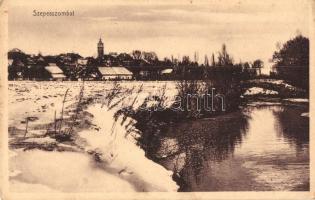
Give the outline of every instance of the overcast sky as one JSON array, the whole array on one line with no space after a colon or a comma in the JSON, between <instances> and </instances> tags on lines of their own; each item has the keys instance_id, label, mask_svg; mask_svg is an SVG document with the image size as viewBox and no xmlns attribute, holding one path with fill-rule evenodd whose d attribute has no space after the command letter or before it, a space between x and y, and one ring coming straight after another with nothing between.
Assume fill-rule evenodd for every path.
<instances>
[{"instance_id":1,"label":"overcast sky","mask_svg":"<svg viewBox=\"0 0 315 200\"><path fill-rule=\"evenodd\" d=\"M174 55L174 57L188 55L192 57L196 50L199 54L199 62L203 61L205 54L217 53L225 42L228 51L236 62L243 61L252 61L258 58L263 60L267 66L277 42L284 42L296 35L297 31L308 37L309 15L308 1L298 0L279 0L275 1L259 0L236 1L232 0L204 1L173 1L169 3L165 1L139 1L135 2L111 1L88 0L80 3L70 0L64 1L48 0L43 6L43 1L36 0L26 1L14 0L9 9L9 48L18 48L28 53L58 54L65 52L77 52L84 56L96 56L96 44L100 36L105 44L105 52L130 52L135 49L154 51L158 54L159 58ZM42 11L75 11L75 17L33 17L33 10Z\"/></svg>"}]
</instances>

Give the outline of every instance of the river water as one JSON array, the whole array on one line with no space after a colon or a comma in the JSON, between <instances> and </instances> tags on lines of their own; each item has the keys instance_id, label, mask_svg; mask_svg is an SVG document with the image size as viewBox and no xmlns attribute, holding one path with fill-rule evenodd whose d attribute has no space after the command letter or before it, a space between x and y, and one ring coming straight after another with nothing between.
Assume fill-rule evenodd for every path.
<instances>
[{"instance_id":1,"label":"river water","mask_svg":"<svg viewBox=\"0 0 315 200\"><path fill-rule=\"evenodd\" d=\"M155 160L168 169L174 171L177 176L173 176L180 186L180 191L281 191L300 190L305 191L309 190L309 118L300 116L302 113L307 112L307 108L299 106L278 106L265 106L255 107L251 106L243 108L241 112L228 114L215 118L205 119L176 124L168 128L168 129L160 140L159 149L156 153Z\"/></svg>"}]
</instances>

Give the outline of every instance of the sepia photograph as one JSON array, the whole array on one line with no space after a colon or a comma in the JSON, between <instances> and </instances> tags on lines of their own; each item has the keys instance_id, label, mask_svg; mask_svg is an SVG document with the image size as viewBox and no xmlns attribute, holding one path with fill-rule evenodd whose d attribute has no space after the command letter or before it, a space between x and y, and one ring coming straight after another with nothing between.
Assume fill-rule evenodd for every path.
<instances>
[{"instance_id":1,"label":"sepia photograph","mask_svg":"<svg viewBox=\"0 0 315 200\"><path fill-rule=\"evenodd\" d=\"M94 0L67 1L13 0L2 3L1 18L7 17L6 45L2 46L5 58L1 73L1 88L4 92L1 103L5 110L2 114L3 140L4 180L1 185L2 194L5 188L8 199L24 199L23 194L42 195L42 199L48 199L50 194L83 194L88 197L94 193L106 194L142 194L141 199L173 199L166 194L180 195L201 194L200 199L212 196L214 192L233 199L233 192L265 192L269 195L284 192L288 196L277 199L311 199L311 175L310 82L311 48L314 20L314 1L308 0L211 0L164 1L158 0L106 1ZM157 192L163 196L149 196ZM255 198L265 199L264 195Z\"/></svg>"}]
</instances>

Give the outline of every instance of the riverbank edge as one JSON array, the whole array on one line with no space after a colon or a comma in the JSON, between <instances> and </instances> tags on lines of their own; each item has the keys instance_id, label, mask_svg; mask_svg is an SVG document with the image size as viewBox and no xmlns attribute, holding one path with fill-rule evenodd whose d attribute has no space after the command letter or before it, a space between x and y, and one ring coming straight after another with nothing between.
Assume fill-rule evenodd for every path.
<instances>
[{"instance_id":1,"label":"riverbank edge","mask_svg":"<svg viewBox=\"0 0 315 200\"><path fill-rule=\"evenodd\" d=\"M102 164L101 154L96 150L89 150L85 149L87 143L85 139L80 136L81 132L88 131L92 128L99 131L100 124L95 123L96 119L95 113L91 112L89 108L90 108L98 104L97 102L91 101L91 96L81 103L85 106L78 112L79 119L74 129L75 134L73 134L69 140L61 141L52 141L57 138L52 134L48 134L35 136L29 136L21 138L17 138L9 143L10 150L17 154L26 151L38 150L46 152L70 152L83 154L88 156L97 162ZM173 172L166 169L161 165L157 163L150 159L143 153L144 157L142 157L148 161L145 162L152 162L152 168L154 169L153 165L158 165L161 170L164 169L166 174L170 174L170 180L164 180L167 182L172 182L172 176ZM52 123L43 123L35 126L35 130L39 127L52 126L54 125L53 121ZM124 169L129 167L121 167L121 169L117 171L117 174L125 173ZM64 125L71 121L71 116L64 119ZM140 150L144 150L140 146L128 141L132 143L131 145L136 145ZM70 107L75 107L77 103L75 101ZM162 174L157 171L155 172L149 172L155 174ZM173 189L176 186L170 187L170 191L175 191L173 190ZM21 151L14 151L14 149L24 149ZM17 130L23 133L23 130ZM43 142L36 143L41 140ZM100 119L97 120L100 121Z\"/></svg>"}]
</instances>

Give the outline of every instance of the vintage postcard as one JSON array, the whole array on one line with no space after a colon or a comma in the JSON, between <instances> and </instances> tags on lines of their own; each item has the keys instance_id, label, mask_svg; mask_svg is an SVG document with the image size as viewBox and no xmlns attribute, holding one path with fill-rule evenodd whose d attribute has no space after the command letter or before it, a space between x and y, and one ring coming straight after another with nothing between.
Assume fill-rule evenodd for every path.
<instances>
[{"instance_id":1,"label":"vintage postcard","mask_svg":"<svg viewBox=\"0 0 315 200\"><path fill-rule=\"evenodd\" d=\"M48 1L0 0L1 50L1 188L0 198L5 200L28 199L211 199L314 199L314 140L314 129L312 125L312 110L314 66L314 21L315 1L309 0L175 0L171 1L153 0L104 0L46 0Z\"/></svg>"}]
</instances>

